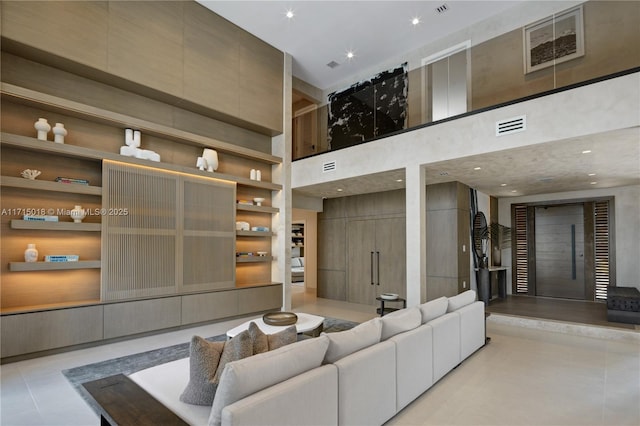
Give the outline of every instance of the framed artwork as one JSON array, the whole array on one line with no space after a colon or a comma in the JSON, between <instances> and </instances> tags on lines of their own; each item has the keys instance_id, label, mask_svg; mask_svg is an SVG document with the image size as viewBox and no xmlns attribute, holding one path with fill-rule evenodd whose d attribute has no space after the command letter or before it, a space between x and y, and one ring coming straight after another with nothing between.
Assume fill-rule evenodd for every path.
<instances>
[{"instance_id":1,"label":"framed artwork","mask_svg":"<svg viewBox=\"0 0 640 426\"><path fill-rule=\"evenodd\" d=\"M531 24L524 27L523 31L524 39L524 60L525 74L537 71L544 68L584 56L583 6L581 5Z\"/></svg>"}]
</instances>

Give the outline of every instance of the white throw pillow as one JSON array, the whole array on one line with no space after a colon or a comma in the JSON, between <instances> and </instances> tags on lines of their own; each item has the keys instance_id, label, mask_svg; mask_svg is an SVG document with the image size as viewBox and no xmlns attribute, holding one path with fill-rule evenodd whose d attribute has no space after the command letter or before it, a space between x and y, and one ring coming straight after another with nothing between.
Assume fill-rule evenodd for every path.
<instances>
[{"instance_id":1,"label":"white throw pillow","mask_svg":"<svg viewBox=\"0 0 640 426\"><path fill-rule=\"evenodd\" d=\"M217 426L221 424L221 417L223 408L247 396L320 366L324 357L329 344L329 339L323 336L316 338L304 340L284 346L278 349L229 363L224 368L213 403L208 425Z\"/></svg>"},{"instance_id":2,"label":"white throw pillow","mask_svg":"<svg viewBox=\"0 0 640 426\"><path fill-rule=\"evenodd\" d=\"M300 267L302 266L300 260L300 258L295 257L291 259L291 266L294 267Z\"/></svg>"},{"instance_id":3,"label":"white throw pillow","mask_svg":"<svg viewBox=\"0 0 640 426\"><path fill-rule=\"evenodd\" d=\"M301 268L302 267L306 266L305 265L305 261L304 257L300 257L299 260Z\"/></svg>"},{"instance_id":4,"label":"white throw pillow","mask_svg":"<svg viewBox=\"0 0 640 426\"><path fill-rule=\"evenodd\" d=\"M447 312L452 312L472 303L476 300L476 295L475 291L471 290L466 291L453 297L448 298L448 305Z\"/></svg>"},{"instance_id":5,"label":"white throw pillow","mask_svg":"<svg viewBox=\"0 0 640 426\"><path fill-rule=\"evenodd\" d=\"M448 299L443 296L442 297L429 301L419 306L422 314L422 323L424 324L430 321L443 315L447 312L448 306Z\"/></svg>"},{"instance_id":6,"label":"white throw pillow","mask_svg":"<svg viewBox=\"0 0 640 426\"><path fill-rule=\"evenodd\" d=\"M324 360L324 364L333 363L346 356L359 350L380 342L382 328L382 324L379 318L374 318L349 330L325 334L322 334L328 336L330 342Z\"/></svg>"},{"instance_id":7,"label":"white throw pillow","mask_svg":"<svg viewBox=\"0 0 640 426\"><path fill-rule=\"evenodd\" d=\"M420 310L417 306L412 308L402 309L386 315L381 318L382 325L381 340L383 341L397 334L416 328L421 325L422 315Z\"/></svg>"}]
</instances>

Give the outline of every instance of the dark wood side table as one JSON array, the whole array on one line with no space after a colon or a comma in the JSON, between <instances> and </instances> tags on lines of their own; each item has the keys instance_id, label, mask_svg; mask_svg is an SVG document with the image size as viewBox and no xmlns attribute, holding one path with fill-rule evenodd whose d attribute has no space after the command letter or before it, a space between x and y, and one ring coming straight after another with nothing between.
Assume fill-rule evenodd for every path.
<instances>
[{"instance_id":1,"label":"dark wood side table","mask_svg":"<svg viewBox=\"0 0 640 426\"><path fill-rule=\"evenodd\" d=\"M133 425L189 425L125 375L119 374L86 383L82 385L96 401L100 406L102 411L100 421L101 426L114 425L124 426Z\"/></svg>"},{"instance_id":2,"label":"dark wood side table","mask_svg":"<svg viewBox=\"0 0 640 426\"><path fill-rule=\"evenodd\" d=\"M380 302L380 308L379 308L375 311L381 315L379 316L383 316L388 313L398 310L400 308L397 308L385 307L385 303L390 302L402 302L403 304L403 308L406 308L406 300L403 298L397 297L399 298L393 299L384 299L381 297L376 297L376 300Z\"/></svg>"}]
</instances>

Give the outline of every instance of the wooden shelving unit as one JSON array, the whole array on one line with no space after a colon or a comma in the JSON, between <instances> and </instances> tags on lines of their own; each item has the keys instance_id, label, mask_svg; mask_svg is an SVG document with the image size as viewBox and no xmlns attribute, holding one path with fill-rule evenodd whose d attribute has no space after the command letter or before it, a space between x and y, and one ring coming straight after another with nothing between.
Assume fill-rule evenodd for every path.
<instances>
[{"instance_id":1,"label":"wooden shelving unit","mask_svg":"<svg viewBox=\"0 0 640 426\"><path fill-rule=\"evenodd\" d=\"M274 207L263 206L259 206L243 204L236 204L236 210L241 211L253 212L262 213L266 213L271 214L280 212L279 211L279 209Z\"/></svg>"},{"instance_id":2,"label":"wooden shelving unit","mask_svg":"<svg viewBox=\"0 0 640 426\"><path fill-rule=\"evenodd\" d=\"M103 188L99 187L86 185L65 183L25 179L20 177L4 176L0 176L0 185L6 187L11 187L25 189L60 192L101 196Z\"/></svg>"},{"instance_id":3,"label":"wooden shelving unit","mask_svg":"<svg viewBox=\"0 0 640 426\"><path fill-rule=\"evenodd\" d=\"M90 260L88 261L64 262L9 262L9 270L13 272L40 271L73 270L80 269L96 269L101 267L101 260Z\"/></svg>"},{"instance_id":4,"label":"wooden shelving unit","mask_svg":"<svg viewBox=\"0 0 640 426\"><path fill-rule=\"evenodd\" d=\"M10 225L12 229L25 229L40 230L63 231L78 231L101 232L101 223L85 223L63 222L39 221L11 220Z\"/></svg>"}]
</instances>

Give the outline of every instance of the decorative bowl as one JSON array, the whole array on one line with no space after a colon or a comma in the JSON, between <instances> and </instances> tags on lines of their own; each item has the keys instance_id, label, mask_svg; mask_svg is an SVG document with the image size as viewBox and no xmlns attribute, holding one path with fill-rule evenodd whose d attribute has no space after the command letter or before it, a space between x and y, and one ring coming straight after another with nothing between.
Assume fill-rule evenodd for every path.
<instances>
[{"instance_id":1,"label":"decorative bowl","mask_svg":"<svg viewBox=\"0 0 640 426\"><path fill-rule=\"evenodd\" d=\"M263 320L265 324L275 326L286 326L294 324L297 322L298 318L296 314L291 312L271 312L263 315Z\"/></svg>"},{"instance_id":2,"label":"decorative bowl","mask_svg":"<svg viewBox=\"0 0 640 426\"><path fill-rule=\"evenodd\" d=\"M399 295L394 293L384 293L380 295L381 298L387 300L394 300L398 299Z\"/></svg>"},{"instance_id":3,"label":"decorative bowl","mask_svg":"<svg viewBox=\"0 0 640 426\"><path fill-rule=\"evenodd\" d=\"M265 198L257 197L258 198L254 198L253 200L256 204L257 206L261 206L262 204L263 201L264 203Z\"/></svg>"}]
</instances>

